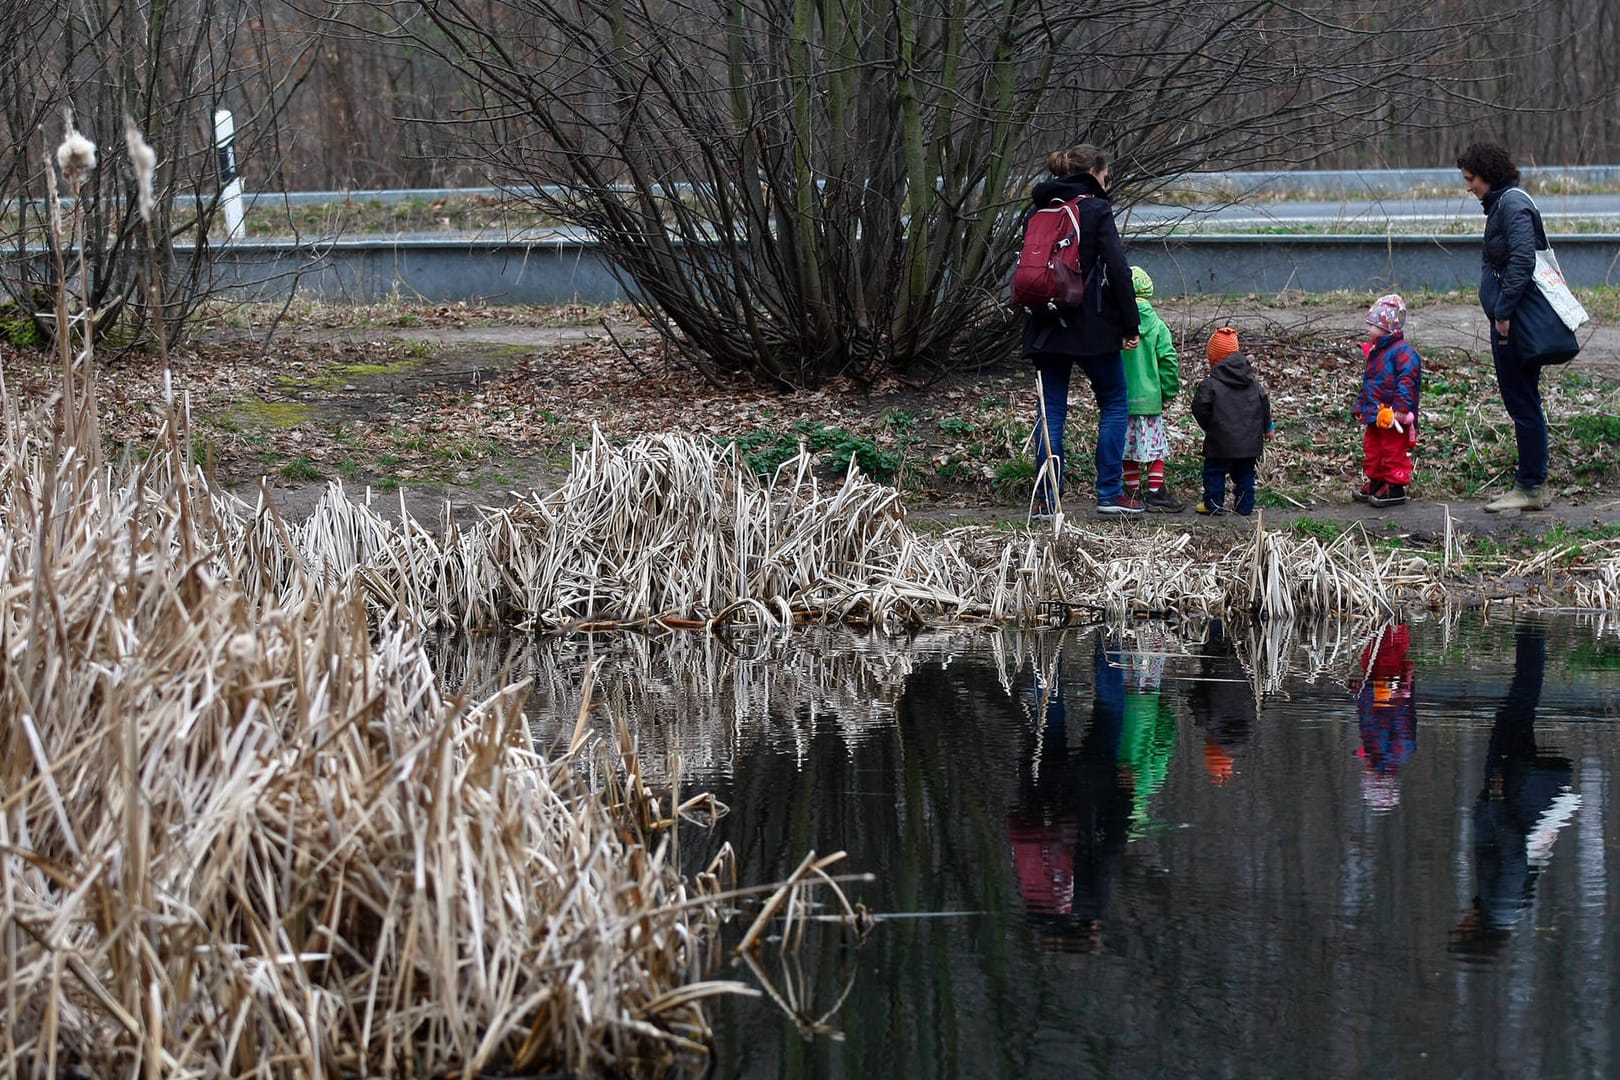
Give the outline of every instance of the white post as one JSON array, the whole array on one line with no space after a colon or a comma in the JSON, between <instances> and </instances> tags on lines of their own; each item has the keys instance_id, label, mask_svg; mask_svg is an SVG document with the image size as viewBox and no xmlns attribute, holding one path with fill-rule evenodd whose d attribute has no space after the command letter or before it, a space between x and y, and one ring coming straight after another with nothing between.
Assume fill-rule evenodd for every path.
<instances>
[{"instance_id":1,"label":"white post","mask_svg":"<svg viewBox=\"0 0 1620 1080\"><path fill-rule=\"evenodd\" d=\"M244 236L243 220L242 185L237 165L234 135L234 123L232 113L225 109L217 109L214 115L214 127L218 162L221 204L225 215L227 242L239 240Z\"/></svg>"}]
</instances>

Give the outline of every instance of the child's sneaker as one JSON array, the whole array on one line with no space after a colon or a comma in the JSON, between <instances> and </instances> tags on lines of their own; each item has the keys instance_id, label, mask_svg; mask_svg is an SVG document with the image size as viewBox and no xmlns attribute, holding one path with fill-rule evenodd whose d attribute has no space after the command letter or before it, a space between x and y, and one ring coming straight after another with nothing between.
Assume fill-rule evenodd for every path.
<instances>
[{"instance_id":1,"label":"child's sneaker","mask_svg":"<svg viewBox=\"0 0 1620 1080\"><path fill-rule=\"evenodd\" d=\"M1376 486L1374 480L1368 479L1364 483L1359 490L1352 493L1352 497L1356 502L1363 503L1368 503L1371 497L1374 495Z\"/></svg>"},{"instance_id":2,"label":"child's sneaker","mask_svg":"<svg viewBox=\"0 0 1620 1080\"><path fill-rule=\"evenodd\" d=\"M1122 494L1106 501L1098 501L1097 512L1104 514L1139 514L1143 512L1143 504L1140 500L1124 494Z\"/></svg>"},{"instance_id":3,"label":"child's sneaker","mask_svg":"<svg viewBox=\"0 0 1620 1080\"><path fill-rule=\"evenodd\" d=\"M1148 512L1167 513L1181 513L1185 508L1185 504L1176 499L1164 488L1149 490L1143 500L1144 506Z\"/></svg>"},{"instance_id":4,"label":"child's sneaker","mask_svg":"<svg viewBox=\"0 0 1620 1080\"><path fill-rule=\"evenodd\" d=\"M1385 484L1377 491L1369 496L1367 500L1368 505L1377 508L1383 508L1402 504L1408 501L1405 485L1396 484Z\"/></svg>"}]
</instances>

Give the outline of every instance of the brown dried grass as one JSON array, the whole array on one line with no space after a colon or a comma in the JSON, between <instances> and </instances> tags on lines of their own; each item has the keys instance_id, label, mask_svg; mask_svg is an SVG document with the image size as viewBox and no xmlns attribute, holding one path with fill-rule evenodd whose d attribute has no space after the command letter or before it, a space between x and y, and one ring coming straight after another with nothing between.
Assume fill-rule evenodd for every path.
<instances>
[{"instance_id":1,"label":"brown dried grass","mask_svg":"<svg viewBox=\"0 0 1620 1080\"><path fill-rule=\"evenodd\" d=\"M79 1066L97 1074L439 1073L456 1068L655 1070L704 1048L703 998L736 987L699 981L702 946L720 915L672 866L665 812L624 762L609 771L632 779L608 798L590 793L572 759L542 760L532 749L521 709L527 686L512 684L479 701L443 697L415 633L386 623L376 635L361 604L342 590L288 587L284 599L253 594L206 497L161 452L127 476L44 442L28 420L12 425L0 468L1 639L0 889L6 1005L0 1024L0 1060L15 1074ZM254 527L285 529L266 515Z\"/></svg>"},{"instance_id":2,"label":"brown dried grass","mask_svg":"<svg viewBox=\"0 0 1620 1080\"><path fill-rule=\"evenodd\" d=\"M1284 617L1377 616L1399 604L1443 601L1448 564L1379 553L1358 529L1330 543L1266 530L1261 516L1251 536L1221 550L1197 549L1190 534L1104 532L1067 525L1020 532L978 527L927 537L909 529L898 491L855 474L824 486L806 453L788 462L769 481L759 482L735 459L734 450L699 438L653 434L616 448L598 433L558 490L485 512L481 523L436 537L409 520L402 525L332 484L311 518L296 528L241 527L236 551L270 590L294 566L323 588L358 588L378 612L396 613L421 628L563 632L693 629L781 632L811 623L841 622L893 631L928 625L979 623L1041 625L1084 612Z\"/></svg>"},{"instance_id":3,"label":"brown dried grass","mask_svg":"<svg viewBox=\"0 0 1620 1080\"><path fill-rule=\"evenodd\" d=\"M417 634L351 591L361 568L294 548L288 524L213 491L191 470L182 407L169 396L163 438L143 462L100 458L90 311L74 308L63 288L56 309L83 347L61 349L62 392L47 408L22 416L0 378L0 778L0 1063L7 1075L442 1075L490 1070L657 1073L704 1054L710 1039L701 1006L712 995L750 990L701 978L707 946L720 919L719 865L689 881L676 867L671 810L642 783L632 746L582 738L554 761L536 754L521 711L528 685L507 681L480 700L443 694ZM305 538L332 537L367 520L333 510ZM595 790L580 780L582 756L600 755L613 786ZM409 532L386 538L390 556L413 558ZM378 537L349 532L344 552L364 551Z\"/></svg>"}]
</instances>

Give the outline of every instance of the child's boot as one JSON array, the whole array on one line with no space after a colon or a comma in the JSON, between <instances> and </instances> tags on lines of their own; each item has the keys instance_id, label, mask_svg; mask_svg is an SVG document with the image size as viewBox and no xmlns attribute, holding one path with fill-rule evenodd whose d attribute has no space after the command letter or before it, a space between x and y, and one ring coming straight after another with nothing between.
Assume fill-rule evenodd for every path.
<instances>
[{"instance_id":1,"label":"child's boot","mask_svg":"<svg viewBox=\"0 0 1620 1080\"><path fill-rule=\"evenodd\" d=\"M1385 484L1378 490L1372 493L1367 500L1369 505L1376 508L1383 508L1402 504L1408 502L1408 497L1405 485L1395 484Z\"/></svg>"}]
</instances>

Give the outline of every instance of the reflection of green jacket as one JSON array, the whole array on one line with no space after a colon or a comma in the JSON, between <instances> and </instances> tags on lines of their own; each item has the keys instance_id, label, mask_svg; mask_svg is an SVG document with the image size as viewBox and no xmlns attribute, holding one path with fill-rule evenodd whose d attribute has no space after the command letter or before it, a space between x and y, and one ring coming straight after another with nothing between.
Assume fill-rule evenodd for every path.
<instances>
[{"instance_id":1,"label":"reflection of green jacket","mask_svg":"<svg viewBox=\"0 0 1620 1080\"><path fill-rule=\"evenodd\" d=\"M1175 721L1172 711L1162 706L1160 693L1127 693L1125 697L1123 728L1117 761L1130 768L1134 779L1133 809L1131 816L1131 836L1139 836L1150 820L1148 809L1150 800L1165 783L1176 738Z\"/></svg>"},{"instance_id":2,"label":"reflection of green jacket","mask_svg":"<svg viewBox=\"0 0 1620 1080\"><path fill-rule=\"evenodd\" d=\"M1140 317L1139 342L1137 348L1123 352L1128 395L1128 411L1130 415L1146 416L1162 414L1165 405L1178 393L1180 386L1179 360L1168 327L1146 299L1139 296L1137 302Z\"/></svg>"}]
</instances>

